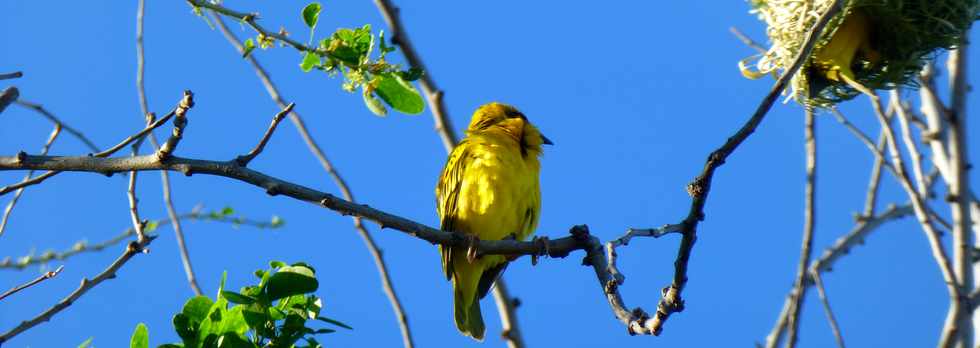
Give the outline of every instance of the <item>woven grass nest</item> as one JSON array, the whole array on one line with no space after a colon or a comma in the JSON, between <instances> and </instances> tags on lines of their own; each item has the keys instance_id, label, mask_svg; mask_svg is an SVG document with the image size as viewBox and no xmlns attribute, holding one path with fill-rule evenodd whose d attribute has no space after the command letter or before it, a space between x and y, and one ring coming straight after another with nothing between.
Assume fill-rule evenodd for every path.
<instances>
[{"instance_id":1,"label":"woven grass nest","mask_svg":"<svg viewBox=\"0 0 980 348\"><path fill-rule=\"evenodd\" d=\"M801 104L815 106L828 107L857 96L861 86L871 90L890 89L900 86L915 86L915 77L925 63L936 55L939 49L951 49L957 46L972 23L980 14L979 0L845 0L841 11L828 24L817 42L812 55L792 81L792 95ZM749 0L754 14L767 23L767 32L771 45L767 52L742 60L739 65L743 75L752 79L786 70L802 47L806 34L834 1L830 0Z\"/></svg>"}]
</instances>

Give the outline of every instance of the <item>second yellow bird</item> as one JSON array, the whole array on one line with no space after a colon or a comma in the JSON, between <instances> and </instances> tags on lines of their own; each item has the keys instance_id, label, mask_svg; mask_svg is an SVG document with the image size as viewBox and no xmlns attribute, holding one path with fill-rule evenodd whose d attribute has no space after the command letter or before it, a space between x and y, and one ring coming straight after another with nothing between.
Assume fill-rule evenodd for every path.
<instances>
[{"instance_id":1,"label":"second yellow bird","mask_svg":"<svg viewBox=\"0 0 980 348\"><path fill-rule=\"evenodd\" d=\"M498 240L510 238L523 241L532 234L538 223L541 203L539 177L542 144L553 144L514 107L496 102L481 106L474 114L466 132L466 136L451 153L439 179L436 189L437 210L441 220L441 229L467 234L483 240ZM443 268L447 279L452 281L454 292L454 319L459 332L478 340L484 339L485 329L479 302L488 292L507 265L507 258L500 255L486 255L470 260L466 248L440 247Z\"/></svg>"}]
</instances>

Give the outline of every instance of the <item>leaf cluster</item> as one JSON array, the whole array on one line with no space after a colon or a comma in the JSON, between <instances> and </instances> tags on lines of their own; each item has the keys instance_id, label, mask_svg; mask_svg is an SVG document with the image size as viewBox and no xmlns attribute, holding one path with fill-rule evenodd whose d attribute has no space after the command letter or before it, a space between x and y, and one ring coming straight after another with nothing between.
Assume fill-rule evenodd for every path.
<instances>
[{"instance_id":1,"label":"leaf cluster","mask_svg":"<svg viewBox=\"0 0 980 348\"><path fill-rule=\"evenodd\" d=\"M408 114L420 114L424 109L425 104L420 92L410 83L422 77L422 70L414 68L403 70L400 65L388 63L384 56L396 49L386 43L383 29L375 36L369 24L358 28L339 28L330 35L317 41L314 46L315 31L323 6L315 2L305 6L301 13L303 21L310 30L310 37L307 46L301 48L303 56L299 65L304 72L321 71L332 77L339 74L345 78L341 88L349 92L360 90L366 106L376 115L383 116L388 112L386 105L398 111ZM257 40L261 49L274 46L275 38L260 33L256 39L246 39L244 56L248 56L254 50ZM376 49L378 54L373 58Z\"/></svg>"},{"instance_id":2,"label":"leaf cluster","mask_svg":"<svg viewBox=\"0 0 980 348\"><path fill-rule=\"evenodd\" d=\"M196 296L186 302L181 312L173 316L173 325L182 343L162 344L158 348L316 348L323 347L314 336L334 332L334 328L311 328L310 324L319 321L337 327L352 329L347 324L320 315L323 300L313 294L319 286L313 267L301 262L288 265L279 261L272 261L268 270L258 270L254 273L259 280L258 284L242 287L239 292L224 290L225 277L223 275L216 302L205 296ZM140 322L132 336L130 348L149 348L148 328Z\"/></svg>"}]
</instances>

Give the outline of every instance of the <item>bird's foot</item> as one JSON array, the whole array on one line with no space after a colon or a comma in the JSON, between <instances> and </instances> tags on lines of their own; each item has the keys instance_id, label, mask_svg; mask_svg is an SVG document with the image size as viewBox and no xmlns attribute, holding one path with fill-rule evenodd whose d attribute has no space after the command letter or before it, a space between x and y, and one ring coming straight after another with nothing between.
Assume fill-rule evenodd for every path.
<instances>
[{"instance_id":1,"label":"bird's foot","mask_svg":"<svg viewBox=\"0 0 980 348\"><path fill-rule=\"evenodd\" d=\"M477 247L479 243L479 239L477 236L468 234L466 238L467 238L467 245L468 243L466 256L468 262L472 263L479 258Z\"/></svg>"}]
</instances>

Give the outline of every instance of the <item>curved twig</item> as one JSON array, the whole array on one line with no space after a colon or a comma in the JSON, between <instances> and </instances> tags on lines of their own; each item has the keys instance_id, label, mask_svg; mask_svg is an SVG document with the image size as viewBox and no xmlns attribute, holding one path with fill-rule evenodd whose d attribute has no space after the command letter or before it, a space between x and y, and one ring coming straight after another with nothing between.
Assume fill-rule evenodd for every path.
<instances>
[{"instance_id":1,"label":"curved twig","mask_svg":"<svg viewBox=\"0 0 980 348\"><path fill-rule=\"evenodd\" d=\"M381 278L383 290L388 298L400 328L405 348L412 348L414 344L406 312L404 310L390 277L387 266L379 249L369 231L363 224L360 218L355 217L353 221L355 229L361 237L372 256ZM324 152L310 134L301 116L295 110L290 110L288 117L314 157L319 161L324 170L328 173L340 190L344 198L354 203L353 194L346 182L326 156ZM253 55L249 55L244 58L252 65L259 79L271 97L280 108L286 108L288 103L281 96L268 74ZM213 17L223 35L239 53L243 53L244 49L236 36L230 32L220 16L214 15Z\"/></svg>"}]
</instances>

